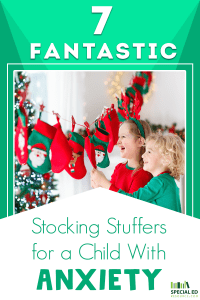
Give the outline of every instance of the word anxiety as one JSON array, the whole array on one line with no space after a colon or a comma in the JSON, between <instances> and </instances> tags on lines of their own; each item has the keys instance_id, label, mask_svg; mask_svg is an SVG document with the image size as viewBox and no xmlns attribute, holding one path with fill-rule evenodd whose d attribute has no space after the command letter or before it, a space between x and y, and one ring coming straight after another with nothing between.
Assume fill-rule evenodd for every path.
<instances>
[{"instance_id":1,"label":"word anxiety","mask_svg":"<svg viewBox=\"0 0 200 300\"><path fill-rule=\"evenodd\" d=\"M121 284L119 284L119 277L123 282L125 281L121 278L123 275L127 276L125 280L129 280L129 290L131 291L136 290L136 277L141 276L144 281L148 284L148 290L154 290L154 282L156 277L162 269L156 269L152 272L148 269L142 269L142 274L139 269L123 269L125 270L117 269L111 269L107 270L103 269L100 269L99 276L95 269L90 269L86 274L80 269L68 269L68 273L67 278L62 270L56 270L55 277L53 275L52 277L55 278L55 290L61 290L61 283L69 290L74 290L74 281L77 282L77 273L81 278L81 282L76 283L77 285L75 290L82 290L85 286L90 290L106 290L106 282L108 282L108 286L109 290L121 290ZM53 287L51 277L50 271L47 269L41 269L40 272L38 281L37 286L37 290L47 289L48 290L53 290ZM93 284L90 280L93 275L95 277L93 282L98 282L98 287Z\"/></svg>"},{"instance_id":2,"label":"word anxiety","mask_svg":"<svg viewBox=\"0 0 200 300\"><path fill-rule=\"evenodd\" d=\"M74 58L79 59L79 47L84 48L86 56L88 60L94 58L94 52L97 59L100 60L103 58L107 58L111 60L113 59L113 55L110 50L107 44L105 42L100 49L95 49L97 44L93 43L83 43L81 47L78 43L74 43L73 49L68 44L64 43L64 59L69 59L69 54L71 54ZM133 43L131 48L134 48L130 51L136 55L136 59L138 60L142 59L142 53L148 53L148 57L151 61L157 59L158 50L157 49L157 43L150 43L147 45L144 43ZM171 43L167 43L162 45L160 49L160 53L163 58L168 60L173 59L176 55L176 46ZM115 54L118 59L122 60L126 59L130 56L129 45L125 43L119 43L116 47L116 52ZM50 58L54 58L57 60L61 60L60 55L55 46L54 43L51 43L48 49L45 49L44 59L47 60ZM43 52L44 50L40 43L31 43L30 48L30 55L31 59L35 59L37 55L41 56L41 47ZM96 56L97 52L99 54Z\"/></svg>"}]
</instances>

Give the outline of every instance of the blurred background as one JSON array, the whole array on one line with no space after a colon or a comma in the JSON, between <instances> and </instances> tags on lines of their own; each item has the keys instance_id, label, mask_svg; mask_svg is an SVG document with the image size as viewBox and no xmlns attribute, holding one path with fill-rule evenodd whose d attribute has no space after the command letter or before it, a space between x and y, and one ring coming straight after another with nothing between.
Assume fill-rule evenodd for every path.
<instances>
[{"instance_id":1,"label":"blurred background","mask_svg":"<svg viewBox=\"0 0 200 300\"><path fill-rule=\"evenodd\" d=\"M109 106L113 103L117 104L115 93L120 94L121 90L128 86L131 79L135 72L125 71L121 72L97 71L30 71L26 73L31 78L31 83L29 87L29 91L32 99L37 103L43 102L47 110L55 110L64 118L71 118L72 113L79 124L86 120L91 124L97 116L101 114L103 106ZM143 106L140 114L142 119L149 119L150 122L164 125L168 124L169 126L173 123L177 123L177 128L182 129L185 125L185 71L154 71L152 86ZM48 122L54 121L53 116L44 114L44 119ZM63 122L63 128L67 130L69 124Z\"/></svg>"}]
</instances>

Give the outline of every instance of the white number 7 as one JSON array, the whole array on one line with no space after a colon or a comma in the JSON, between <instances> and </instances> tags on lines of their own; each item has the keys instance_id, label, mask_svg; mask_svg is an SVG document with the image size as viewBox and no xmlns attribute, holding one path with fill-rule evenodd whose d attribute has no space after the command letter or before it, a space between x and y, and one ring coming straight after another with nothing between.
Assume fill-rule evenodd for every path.
<instances>
[{"instance_id":1,"label":"white number 7","mask_svg":"<svg viewBox=\"0 0 200 300\"><path fill-rule=\"evenodd\" d=\"M112 9L112 6L92 6L92 13L102 13L102 15L97 26L95 31L94 34L99 35L101 34L104 28L108 18Z\"/></svg>"}]
</instances>

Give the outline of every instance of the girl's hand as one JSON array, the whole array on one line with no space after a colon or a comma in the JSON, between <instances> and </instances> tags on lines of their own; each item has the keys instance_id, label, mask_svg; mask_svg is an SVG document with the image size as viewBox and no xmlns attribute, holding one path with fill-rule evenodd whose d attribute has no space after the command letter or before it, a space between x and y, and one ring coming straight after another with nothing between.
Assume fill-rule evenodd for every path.
<instances>
[{"instance_id":1,"label":"girl's hand","mask_svg":"<svg viewBox=\"0 0 200 300\"><path fill-rule=\"evenodd\" d=\"M103 172L100 171L95 169L92 169L91 175L91 179L92 187L95 186L95 188L98 187L102 187L108 189L109 189L111 184L107 179L103 173Z\"/></svg>"},{"instance_id":2,"label":"girl's hand","mask_svg":"<svg viewBox=\"0 0 200 300\"><path fill-rule=\"evenodd\" d=\"M93 174L93 170L95 170L94 168L91 172L91 187L93 188L97 188L101 186L99 185L98 184L98 183L94 181L94 180L93 176L94 178Z\"/></svg>"},{"instance_id":3,"label":"girl's hand","mask_svg":"<svg viewBox=\"0 0 200 300\"><path fill-rule=\"evenodd\" d=\"M98 188L99 187L92 179L91 181L91 187L94 188Z\"/></svg>"}]
</instances>

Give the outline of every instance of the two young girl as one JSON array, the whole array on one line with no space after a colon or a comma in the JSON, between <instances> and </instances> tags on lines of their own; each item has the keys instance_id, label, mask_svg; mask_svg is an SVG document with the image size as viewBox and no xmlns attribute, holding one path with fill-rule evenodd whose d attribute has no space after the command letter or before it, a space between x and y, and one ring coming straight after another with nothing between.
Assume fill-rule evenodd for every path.
<instances>
[{"instance_id":1,"label":"two young girl","mask_svg":"<svg viewBox=\"0 0 200 300\"><path fill-rule=\"evenodd\" d=\"M91 183L93 188L102 187L142 200L170 209L176 211L181 212L180 200L179 195L179 191L174 179L180 179L180 175L184 173L184 167L185 163L184 156L184 144L180 138L172 134L165 136L157 134L151 134L149 126L145 121L137 120L127 120L120 126L119 135L118 146L120 149L120 153L123 158L127 159L126 163L117 165L112 176L111 181L107 180L103 173L97 170L93 169L91 175ZM146 152L144 149L145 138L146 140Z\"/></svg>"}]
</instances>

